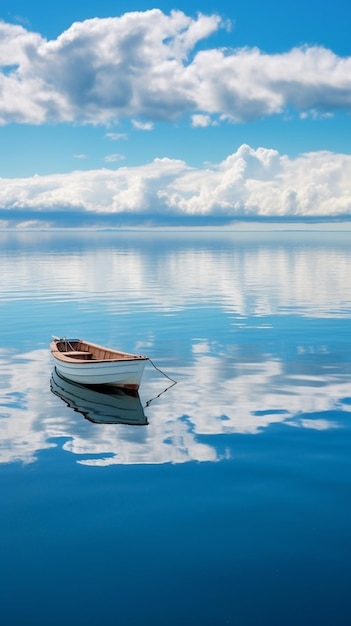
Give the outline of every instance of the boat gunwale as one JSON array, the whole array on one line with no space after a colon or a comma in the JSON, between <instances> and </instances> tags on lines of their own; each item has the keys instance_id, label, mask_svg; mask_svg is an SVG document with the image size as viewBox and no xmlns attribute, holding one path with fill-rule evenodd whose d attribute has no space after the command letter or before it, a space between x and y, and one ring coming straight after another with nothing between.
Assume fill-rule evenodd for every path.
<instances>
[{"instance_id":1,"label":"boat gunwale","mask_svg":"<svg viewBox=\"0 0 351 626\"><path fill-rule=\"evenodd\" d=\"M52 355L55 359L65 363L91 365L107 363L114 363L131 362L144 360L148 360L147 356L118 351L107 347L80 339L71 340L64 338L60 338L58 339L54 339L50 344L50 348ZM77 343L86 346L89 350L74 350L76 349L62 351L58 347L57 343L67 343L65 344ZM95 351L103 351L108 353L109 357L97 358L84 358L83 355L91 355L91 351ZM77 354L82 355L82 358L77 358Z\"/></svg>"}]
</instances>

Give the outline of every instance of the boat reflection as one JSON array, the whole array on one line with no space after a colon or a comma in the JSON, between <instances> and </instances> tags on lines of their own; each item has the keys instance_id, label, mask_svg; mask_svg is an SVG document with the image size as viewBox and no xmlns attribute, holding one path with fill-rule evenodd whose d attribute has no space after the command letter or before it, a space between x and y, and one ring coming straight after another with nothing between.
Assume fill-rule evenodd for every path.
<instances>
[{"instance_id":1,"label":"boat reflection","mask_svg":"<svg viewBox=\"0 0 351 626\"><path fill-rule=\"evenodd\" d=\"M77 383L68 380L62 377L55 368L52 373L50 384L52 393L56 395L60 398L71 408L75 411L83 414L86 419L95 423L106 424L147 425L148 421L143 409L138 392L126 390L106 385L90 386Z\"/></svg>"}]
</instances>

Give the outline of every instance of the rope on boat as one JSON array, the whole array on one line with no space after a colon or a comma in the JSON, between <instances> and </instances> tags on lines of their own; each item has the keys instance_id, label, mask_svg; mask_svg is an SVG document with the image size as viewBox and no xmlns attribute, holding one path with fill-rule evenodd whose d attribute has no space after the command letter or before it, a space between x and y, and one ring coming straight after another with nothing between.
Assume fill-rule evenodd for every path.
<instances>
[{"instance_id":1,"label":"rope on boat","mask_svg":"<svg viewBox=\"0 0 351 626\"><path fill-rule=\"evenodd\" d=\"M148 357L148 359L153 367L169 380L170 380L172 384L158 394L158 395L147 401L144 408L148 407L154 400L158 398L162 395L172 387L177 384L177 381L176 381L169 376L154 364L152 360Z\"/></svg>"},{"instance_id":2,"label":"rope on boat","mask_svg":"<svg viewBox=\"0 0 351 626\"><path fill-rule=\"evenodd\" d=\"M164 376L171 381L174 385L177 384L177 381L176 381L169 376L154 364L152 360L148 357L148 359L154 368L158 371Z\"/></svg>"}]
</instances>

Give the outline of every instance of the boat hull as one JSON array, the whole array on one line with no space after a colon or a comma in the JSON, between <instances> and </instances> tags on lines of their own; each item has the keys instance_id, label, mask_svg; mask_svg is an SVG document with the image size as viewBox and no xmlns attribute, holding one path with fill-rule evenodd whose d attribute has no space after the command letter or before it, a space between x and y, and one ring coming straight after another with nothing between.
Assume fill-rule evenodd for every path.
<instances>
[{"instance_id":1,"label":"boat hull","mask_svg":"<svg viewBox=\"0 0 351 626\"><path fill-rule=\"evenodd\" d=\"M51 352L54 364L60 375L69 380L85 385L109 385L134 390L139 389L145 365L148 360L147 357L114 351L82 340L56 340L51 343ZM70 347L70 350L62 350L62 347Z\"/></svg>"},{"instance_id":2,"label":"boat hull","mask_svg":"<svg viewBox=\"0 0 351 626\"><path fill-rule=\"evenodd\" d=\"M134 361L112 362L110 363L106 362L92 363L87 362L81 363L65 363L53 357L57 371L65 378L81 384L90 385L96 385L107 384L137 390L139 389L145 365L145 360Z\"/></svg>"}]
</instances>

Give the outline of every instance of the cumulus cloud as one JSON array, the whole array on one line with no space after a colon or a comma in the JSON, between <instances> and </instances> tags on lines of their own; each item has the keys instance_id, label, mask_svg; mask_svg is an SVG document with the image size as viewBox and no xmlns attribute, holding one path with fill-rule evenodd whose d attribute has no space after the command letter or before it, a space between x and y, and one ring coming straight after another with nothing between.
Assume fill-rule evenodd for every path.
<instances>
[{"instance_id":1,"label":"cumulus cloud","mask_svg":"<svg viewBox=\"0 0 351 626\"><path fill-rule=\"evenodd\" d=\"M217 15L202 15L192 18L177 10L167 15L158 9L127 13L121 16L102 19L97 18L75 23L56 39L50 41L17 25L0 22L0 124L25 123L37 124L64 122L107 124L125 117L140 118L151 124L159 120L171 121L184 116L204 116L192 118L198 125L210 116L215 120L245 121L283 112L293 106L300 114L327 115L338 109L351 110L351 57L342 58L320 46L304 46L279 54L266 54L256 48L197 49L197 45L221 28L229 28Z\"/></svg>"},{"instance_id":2,"label":"cumulus cloud","mask_svg":"<svg viewBox=\"0 0 351 626\"><path fill-rule=\"evenodd\" d=\"M191 168L184 161L162 158L140 166L84 171L17 179L0 179L0 220L6 225L44 219L53 225L64 219L68 221L79 216L94 224L99 219L116 223L116 219L129 218L135 223L144 224L156 216L159 224L172 220L205 224L211 224L215 219L226 223L240 219L343 219L351 215L351 156L324 151L305 154L293 159L281 154L275 150L263 148L253 149L247 145L242 145L237 151L218 164L201 168ZM120 155L111 155L112 161Z\"/></svg>"}]
</instances>

